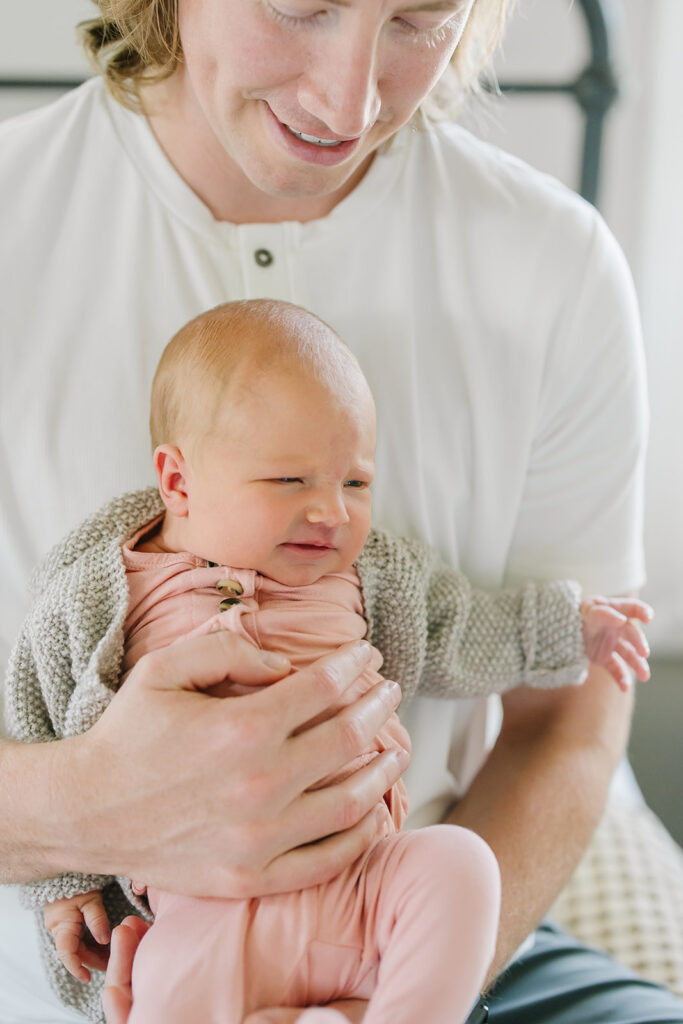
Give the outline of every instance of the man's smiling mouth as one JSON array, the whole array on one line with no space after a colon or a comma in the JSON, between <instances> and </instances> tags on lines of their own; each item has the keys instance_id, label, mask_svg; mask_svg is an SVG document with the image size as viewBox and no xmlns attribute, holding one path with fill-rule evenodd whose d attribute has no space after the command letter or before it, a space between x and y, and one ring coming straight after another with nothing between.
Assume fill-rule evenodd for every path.
<instances>
[{"instance_id":1,"label":"man's smiling mouth","mask_svg":"<svg viewBox=\"0 0 683 1024\"><path fill-rule=\"evenodd\" d=\"M335 147L341 144L342 140L324 140L298 131L287 125L285 126L289 132L290 132L298 138L304 141L320 147Z\"/></svg>"}]
</instances>

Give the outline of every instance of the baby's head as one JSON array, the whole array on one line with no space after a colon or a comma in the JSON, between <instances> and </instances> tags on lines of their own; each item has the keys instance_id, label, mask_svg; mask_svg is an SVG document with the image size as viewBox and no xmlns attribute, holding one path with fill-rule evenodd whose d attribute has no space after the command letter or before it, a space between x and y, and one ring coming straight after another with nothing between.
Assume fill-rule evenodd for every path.
<instances>
[{"instance_id":1,"label":"baby's head","mask_svg":"<svg viewBox=\"0 0 683 1024\"><path fill-rule=\"evenodd\" d=\"M271 299L226 303L195 318L175 335L162 355L153 383L150 424L158 482L167 511L158 539L168 550L187 550L217 564L253 569L287 585L306 585L329 573L348 568L358 555L369 531L376 433L374 404L370 390L354 356L329 326L301 308Z\"/></svg>"}]
</instances>

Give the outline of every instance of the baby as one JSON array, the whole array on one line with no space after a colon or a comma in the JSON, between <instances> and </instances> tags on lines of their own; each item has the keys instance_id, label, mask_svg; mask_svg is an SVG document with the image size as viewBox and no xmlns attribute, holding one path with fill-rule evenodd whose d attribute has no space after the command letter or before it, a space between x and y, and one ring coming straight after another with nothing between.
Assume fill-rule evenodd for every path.
<instances>
[{"instance_id":1,"label":"baby","mask_svg":"<svg viewBox=\"0 0 683 1024\"><path fill-rule=\"evenodd\" d=\"M554 686L580 681L588 657L608 669L622 688L627 685L625 663L647 679L646 648L634 619L649 620L648 608L636 600L581 599L577 584L531 584L518 591L478 592L422 545L370 530L375 440L375 405L358 363L332 330L312 315L282 302L256 301L227 304L196 318L174 337L163 354L153 385L151 424L158 488L125 496L107 505L53 550L35 576L36 600L11 658L8 682L9 717L15 736L32 741L71 735L91 726L140 656L194 632L233 629L254 644L286 654L295 672L342 643L368 636L384 656L385 672L400 680L406 702L416 693L446 698L500 692L520 684ZM386 793L387 833L351 867L325 885L254 900L197 899L151 889L119 879L72 875L25 887L29 904L44 911L43 932L56 940L47 950L52 980L65 1000L100 1021L99 986L88 986L85 928L101 944L130 909L155 920L139 947L134 966L132 1024L240 1024L251 1012L271 1006L307 1006L305 1024L345 1019L324 1004L346 997L369 999L366 1024L463 1021L477 997L494 951L499 905L499 876L494 856L480 837L451 825L401 832L408 805L401 782ZM345 768L348 774L392 744L409 749L409 736L394 715L363 756ZM377 682L382 656L378 652L347 698L350 702ZM247 689L225 683L218 695L236 698Z\"/></svg>"}]
</instances>

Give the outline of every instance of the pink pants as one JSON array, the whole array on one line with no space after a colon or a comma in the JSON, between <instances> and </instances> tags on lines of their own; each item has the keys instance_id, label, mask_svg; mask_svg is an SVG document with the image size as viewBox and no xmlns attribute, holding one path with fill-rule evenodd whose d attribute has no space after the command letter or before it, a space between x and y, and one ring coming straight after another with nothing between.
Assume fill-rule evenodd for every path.
<instances>
[{"instance_id":1,"label":"pink pants","mask_svg":"<svg viewBox=\"0 0 683 1024\"><path fill-rule=\"evenodd\" d=\"M356 997L370 1000L363 1024L457 1024L465 1020L481 988L494 951L500 900L499 869L490 848L472 832L452 826L441 825L387 836L348 869L327 884L291 893L246 900L201 899L151 892L151 902L156 908L155 922L142 941L133 969L134 1005L128 1024L240 1024L253 1011L278 1006L322 1006L336 999ZM308 1024L341 1018L329 1011L309 1010L302 1019Z\"/></svg>"}]
</instances>

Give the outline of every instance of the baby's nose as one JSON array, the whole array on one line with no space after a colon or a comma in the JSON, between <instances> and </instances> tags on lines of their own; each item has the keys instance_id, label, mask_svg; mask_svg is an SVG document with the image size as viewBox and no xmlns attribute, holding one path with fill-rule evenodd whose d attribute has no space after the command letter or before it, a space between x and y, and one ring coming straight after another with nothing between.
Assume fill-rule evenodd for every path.
<instances>
[{"instance_id":1,"label":"baby's nose","mask_svg":"<svg viewBox=\"0 0 683 1024\"><path fill-rule=\"evenodd\" d=\"M337 527L343 525L350 520L342 496L338 495L330 495L320 499L311 504L307 510L306 515L307 521L312 524L322 524L331 527Z\"/></svg>"}]
</instances>

